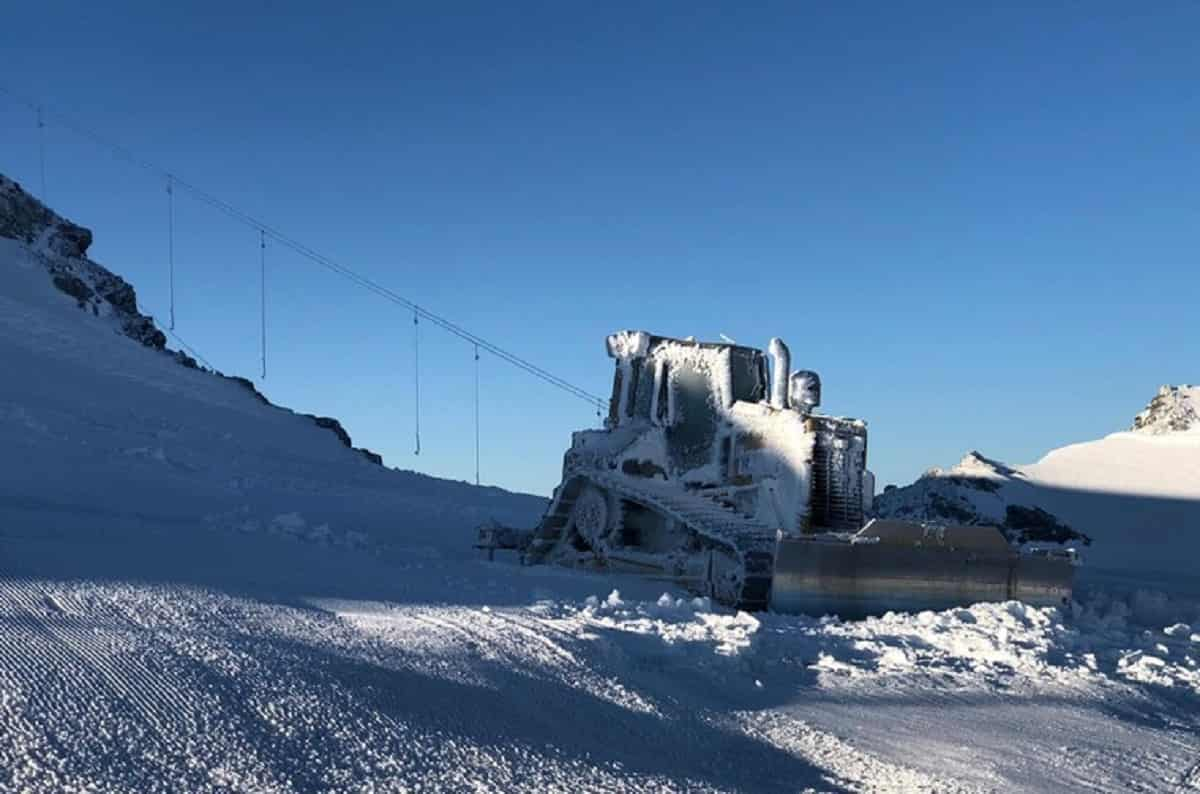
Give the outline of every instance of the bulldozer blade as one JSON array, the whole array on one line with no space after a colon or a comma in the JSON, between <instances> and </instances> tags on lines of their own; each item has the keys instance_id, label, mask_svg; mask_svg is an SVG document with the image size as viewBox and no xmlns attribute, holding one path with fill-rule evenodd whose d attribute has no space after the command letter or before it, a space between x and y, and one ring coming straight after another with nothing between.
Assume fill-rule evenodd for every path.
<instances>
[{"instance_id":1,"label":"bulldozer blade","mask_svg":"<svg viewBox=\"0 0 1200 794\"><path fill-rule=\"evenodd\" d=\"M791 538L778 540L770 606L777 612L819 615L835 614L849 620L894 611L941 610L986 601L1018 600L1035 606L1064 606L1071 598L1075 566L1069 558L1016 553L982 554L974 550L880 543L853 543L841 540Z\"/></svg>"}]
</instances>

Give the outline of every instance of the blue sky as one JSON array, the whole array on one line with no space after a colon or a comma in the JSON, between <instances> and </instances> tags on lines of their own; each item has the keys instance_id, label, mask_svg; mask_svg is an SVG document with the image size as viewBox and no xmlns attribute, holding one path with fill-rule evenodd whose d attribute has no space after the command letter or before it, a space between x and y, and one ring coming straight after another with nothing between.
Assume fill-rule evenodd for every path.
<instances>
[{"instance_id":1,"label":"blue sky","mask_svg":"<svg viewBox=\"0 0 1200 794\"><path fill-rule=\"evenodd\" d=\"M904 482L973 448L1012 462L1030 462L1051 448L1122 429L1162 383L1196 381L1200 257L1200 5L1191 2L1006 4L1003 9L958 3L538 3L351 4L248 2L78 4L46 1L7 8L0 36L5 86L31 96L379 282L597 394L607 394L612 371L601 338L626 327L762 345L774 334L789 340L796 365L822 373L827 411L866 418L879 483ZM297 409L339 415L357 441L385 454L389 464L467 480L473 477L472 349L427 326L422 343L422 456L413 456L412 317L283 249L270 248L268 397ZM133 281L147 310L166 316L166 200L162 182L53 125L46 130L46 187L50 205L96 231L95 258ZM257 234L184 195L177 198L177 330L219 369L254 376L258 367ZM570 431L596 421L588 406L487 356L481 361L483 480L545 494L555 483ZM37 137L32 113L0 95L0 170L40 192Z\"/></svg>"}]
</instances>

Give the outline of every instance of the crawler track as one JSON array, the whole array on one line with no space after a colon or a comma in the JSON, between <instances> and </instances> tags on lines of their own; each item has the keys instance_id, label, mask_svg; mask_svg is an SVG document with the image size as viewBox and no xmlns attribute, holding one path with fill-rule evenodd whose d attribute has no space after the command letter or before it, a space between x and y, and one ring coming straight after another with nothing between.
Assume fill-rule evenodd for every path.
<instances>
[{"instance_id":1,"label":"crawler track","mask_svg":"<svg viewBox=\"0 0 1200 794\"><path fill-rule=\"evenodd\" d=\"M703 496L685 492L670 484L608 472L588 471L570 476L556 493L554 501L536 531L535 556L544 555L566 539L571 509L586 484L590 483L623 499L633 501L673 519L686 528L700 541L701 555L716 550L731 556L740 568L731 588L710 579L710 594L731 605L750 610L766 609L769 603L774 563L775 529L730 510ZM664 558L663 572L669 574L673 571ZM694 581L685 581L687 585L694 586Z\"/></svg>"}]
</instances>

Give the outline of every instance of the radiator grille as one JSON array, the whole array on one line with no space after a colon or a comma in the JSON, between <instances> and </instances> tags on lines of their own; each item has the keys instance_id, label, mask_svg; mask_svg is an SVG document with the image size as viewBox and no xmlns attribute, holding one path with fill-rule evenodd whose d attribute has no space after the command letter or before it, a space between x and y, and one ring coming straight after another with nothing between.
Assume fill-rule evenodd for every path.
<instances>
[{"instance_id":1,"label":"radiator grille","mask_svg":"<svg viewBox=\"0 0 1200 794\"><path fill-rule=\"evenodd\" d=\"M863 498L863 475L866 468L866 427L859 422L831 417L813 416L811 420L816 435L813 459L813 478L811 523L815 530L856 530L862 527L864 519Z\"/></svg>"}]
</instances>

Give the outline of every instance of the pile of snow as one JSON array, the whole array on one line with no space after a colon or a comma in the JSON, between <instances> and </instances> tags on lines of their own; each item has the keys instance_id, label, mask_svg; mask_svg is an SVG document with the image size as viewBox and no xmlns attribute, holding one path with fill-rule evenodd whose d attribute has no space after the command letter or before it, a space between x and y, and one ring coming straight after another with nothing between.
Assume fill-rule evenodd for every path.
<instances>
[{"instance_id":1,"label":"pile of snow","mask_svg":"<svg viewBox=\"0 0 1200 794\"><path fill-rule=\"evenodd\" d=\"M1105 592L1090 593L1068 610L1033 607L1019 602L983 603L942 612L892 613L859 621L737 612L716 608L705 598L677 598L666 592L656 601L627 601L615 589L605 599L590 595L581 605L541 602L530 611L587 634L607 629L611 645L639 648L639 665L653 656L655 664L718 669L731 675L798 663L832 686L839 679L873 679L880 675L927 677L973 687L1003 679L1007 683L1062 685L1149 683L1200 696L1200 602L1193 599L1172 600L1160 593L1138 591L1121 598ZM654 637L653 646L622 637ZM766 676L753 680L754 687L765 687Z\"/></svg>"},{"instance_id":2,"label":"pile of snow","mask_svg":"<svg viewBox=\"0 0 1200 794\"><path fill-rule=\"evenodd\" d=\"M702 599L681 599L665 593L657 601L628 599L615 592L579 603L543 602L528 610L561 635L591 640L589 656L603 659L628 682L671 681L669 693L690 699L709 687L715 700L732 704L739 728L811 757L825 747L824 764L854 780L868 762L896 764L885 773L894 790L1145 790L1194 785L1194 744L1187 731L1148 736L1142 714L1178 714L1200 700L1200 602L1142 591L1123 596L1092 592L1070 609L1036 608L1015 602L976 605L947 611L887 615L858 622L767 614L751 615L716 609ZM1118 762L1094 741L1101 725L1124 759ZM1155 757L1133 761L1144 749Z\"/></svg>"}]
</instances>

